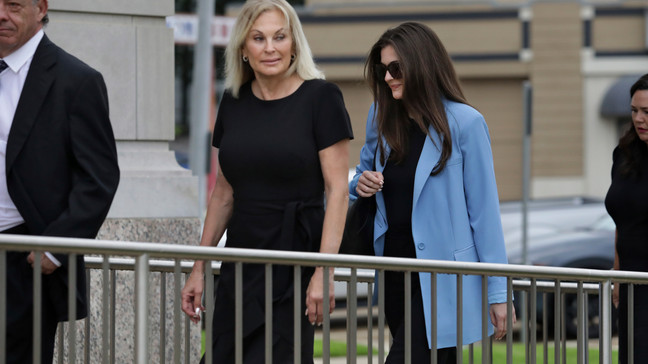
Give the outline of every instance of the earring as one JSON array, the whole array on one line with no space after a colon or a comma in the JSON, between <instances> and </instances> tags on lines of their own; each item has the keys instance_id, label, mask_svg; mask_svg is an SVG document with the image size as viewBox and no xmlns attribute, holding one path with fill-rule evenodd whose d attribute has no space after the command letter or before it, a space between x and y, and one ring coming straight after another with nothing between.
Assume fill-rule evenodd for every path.
<instances>
[{"instance_id":1,"label":"earring","mask_svg":"<svg viewBox=\"0 0 648 364\"><path fill-rule=\"evenodd\" d=\"M247 63L249 59L247 56L242 56L243 63L244 62L246 62Z\"/></svg>"},{"instance_id":2,"label":"earring","mask_svg":"<svg viewBox=\"0 0 648 364\"><path fill-rule=\"evenodd\" d=\"M294 61L296 56L297 55L293 54L291 56L291 61Z\"/></svg>"}]
</instances>

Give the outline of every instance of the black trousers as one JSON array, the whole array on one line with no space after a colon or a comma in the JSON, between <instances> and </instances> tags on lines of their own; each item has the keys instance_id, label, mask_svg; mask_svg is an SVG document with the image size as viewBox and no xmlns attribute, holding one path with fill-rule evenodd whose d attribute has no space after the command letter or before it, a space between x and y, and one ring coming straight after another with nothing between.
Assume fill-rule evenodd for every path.
<instances>
[{"instance_id":1,"label":"black trousers","mask_svg":"<svg viewBox=\"0 0 648 364\"><path fill-rule=\"evenodd\" d=\"M405 339L404 306L404 274L400 272L386 272L385 280L386 298L386 319L393 337L393 341L385 363L390 364L400 364L405 362L405 354L406 346ZM411 326L411 343L410 350L412 363L430 363L431 351L428 346L424 313L423 312L422 297L417 273L412 273ZM437 349L437 363L442 364L456 364L456 347Z\"/></svg>"},{"instance_id":2,"label":"black trousers","mask_svg":"<svg viewBox=\"0 0 648 364\"><path fill-rule=\"evenodd\" d=\"M33 363L33 269L27 261L28 252L16 252L8 251L7 256L6 274L7 290L6 360L6 364L26 364ZM42 301L41 322L41 363L52 363L55 338L58 321L52 305ZM25 224L0 232L0 234L20 234L29 235Z\"/></svg>"},{"instance_id":3,"label":"black trousers","mask_svg":"<svg viewBox=\"0 0 648 364\"><path fill-rule=\"evenodd\" d=\"M386 360L386 364L400 364L405 362L405 352L406 348L405 337L404 310L405 288L404 272L388 271L385 274L385 312L386 320L393 337L393 341ZM411 272L411 289L412 293L411 302L411 344L410 348L412 363L430 363L431 351L428 345L424 313L418 273ZM385 247L385 255L399 257L416 257L413 248L414 244L410 230L404 232L387 232ZM456 364L456 347L437 349L437 363L442 364Z\"/></svg>"}]
</instances>

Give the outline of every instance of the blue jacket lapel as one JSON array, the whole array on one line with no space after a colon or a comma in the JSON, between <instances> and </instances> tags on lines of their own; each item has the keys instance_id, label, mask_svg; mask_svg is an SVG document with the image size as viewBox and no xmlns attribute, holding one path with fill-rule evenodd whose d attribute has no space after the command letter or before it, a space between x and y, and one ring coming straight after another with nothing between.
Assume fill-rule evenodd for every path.
<instances>
[{"instance_id":1,"label":"blue jacket lapel","mask_svg":"<svg viewBox=\"0 0 648 364\"><path fill-rule=\"evenodd\" d=\"M430 127L430 132L434 141L427 136L419 158L416 170L414 185L413 206L413 210L416 211L416 206L425 184L432 171L436 165L441 155L440 148L441 144L437 133Z\"/></svg>"}]
</instances>

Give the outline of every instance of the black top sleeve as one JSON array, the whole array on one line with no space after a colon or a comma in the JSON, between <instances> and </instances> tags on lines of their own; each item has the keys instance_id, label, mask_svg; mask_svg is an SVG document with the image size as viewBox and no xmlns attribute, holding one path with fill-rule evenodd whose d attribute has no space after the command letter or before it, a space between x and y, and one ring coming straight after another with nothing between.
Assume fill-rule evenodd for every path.
<instances>
[{"instance_id":1,"label":"black top sleeve","mask_svg":"<svg viewBox=\"0 0 648 364\"><path fill-rule=\"evenodd\" d=\"M212 142L212 147L220 148L221 141L224 131L224 124L225 115L228 103L231 101L232 97L229 91L223 93L223 97L218 108L217 116L214 127Z\"/></svg>"},{"instance_id":2,"label":"black top sleeve","mask_svg":"<svg viewBox=\"0 0 648 364\"><path fill-rule=\"evenodd\" d=\"M344 103L342 92L335 84L325 81L316 93L316 105L314 119L314 129L316 145L318 150L322 150L344 139L353 139L353 134L350 119Z\"/></svg>"}]
</instances>

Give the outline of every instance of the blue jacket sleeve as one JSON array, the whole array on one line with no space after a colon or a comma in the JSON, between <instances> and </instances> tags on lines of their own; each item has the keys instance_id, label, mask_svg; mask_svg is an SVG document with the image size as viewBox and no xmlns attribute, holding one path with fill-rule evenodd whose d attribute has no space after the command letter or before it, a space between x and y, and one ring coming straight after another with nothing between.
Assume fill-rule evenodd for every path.
<instances>
[{"instance_id":1,"label":"blue jacket sleeve","mask_svg":"<svg viewBox=\"0 0 648 364\"><path fill-rule=\"evenodd\" d=\"M376 151L377 141L377 132L375 122L375 105L372 104L367 115L366 126L366 132L365 143L361 150L359 163L356 167L356 172L349 184L349 192L351 200L355 200L358 196L356 190L358 180L363 171L368 170L373 171L376 167L372 165L374 160L374 155Z\"/></svg>"},{"instance_id":2,"label":"blue jacket sleeve","mask_svg":"<svg viewBox=\"0 0 648 364\"><path fill-rule=\"evenodd\" d=\"M498 193L497 189L488 128L482 116L478 114L471 119L461 120L465 123L459 135L459 143L464 162L464 188L467 208L476 248L480 261L490 263L507 263L504 239L501 224ZM497 303L506 302L506 279L502 277L488 277L488 303Z\"/></svg>"}]
</instances>

